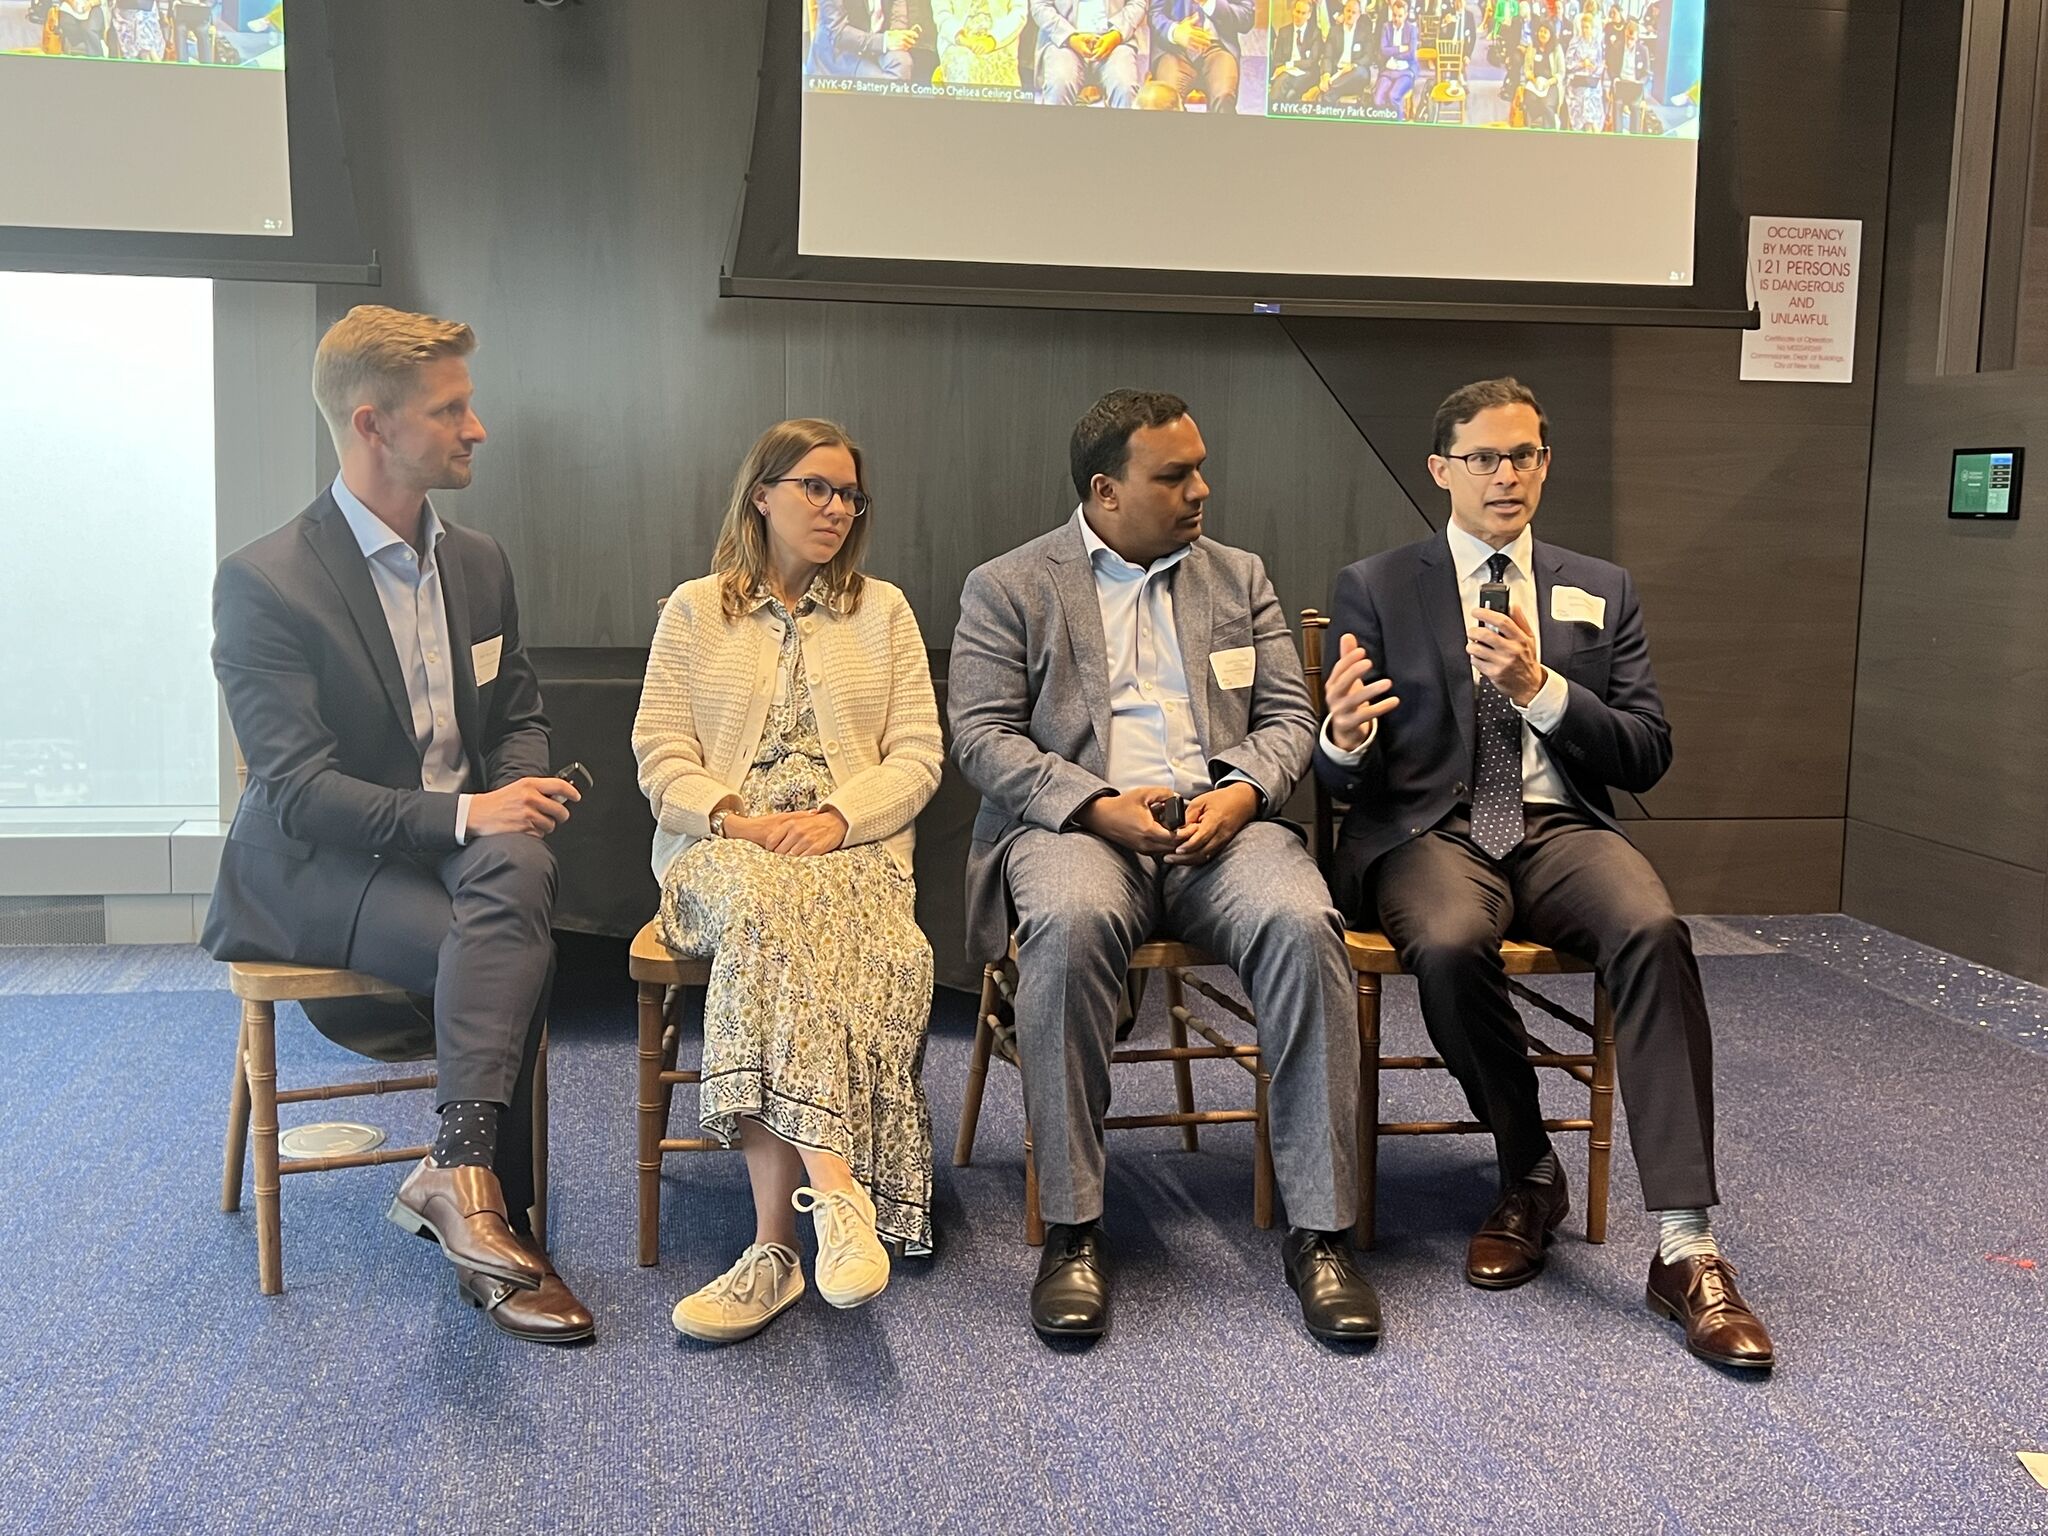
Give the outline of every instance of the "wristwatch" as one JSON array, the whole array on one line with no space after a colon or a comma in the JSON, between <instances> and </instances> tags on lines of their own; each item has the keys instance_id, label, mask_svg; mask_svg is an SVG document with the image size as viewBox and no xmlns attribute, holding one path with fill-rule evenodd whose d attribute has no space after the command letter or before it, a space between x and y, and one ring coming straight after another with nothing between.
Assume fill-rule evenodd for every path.
<instances>
[{"instance_id":1,"label":"wristwatch","mask_svg":"<svg viewBox=\"0 0 2048 1536\"><path fill-rule=\"evenodd\" d=\"M724 826L730 813L729 809L721 808L710 814L709 821L709 827L711 835L717 838L725 837Z\"/></svg>"}]
</instances>

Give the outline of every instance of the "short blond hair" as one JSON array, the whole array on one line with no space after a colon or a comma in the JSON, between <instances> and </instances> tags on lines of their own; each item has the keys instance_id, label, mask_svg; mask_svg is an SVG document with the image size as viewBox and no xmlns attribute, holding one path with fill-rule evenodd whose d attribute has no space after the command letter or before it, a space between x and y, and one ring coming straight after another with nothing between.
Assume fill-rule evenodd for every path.
<instances>
[{"instance_id":1,"label":"short blond hair","mask_svg":"<svg viewBox=\"0 0 2048 1536\"><path fill-rule=\"evenodd\" d=\"M417 371L426 364L448 358L466 358L476 350L477 339L471 326L376 305L355 306L326 332L316 352L312 384L315 399L337 443L345 437L354 410L365 402L386 411L401 407L412 392Z\"/></svg>"}]
</instances>

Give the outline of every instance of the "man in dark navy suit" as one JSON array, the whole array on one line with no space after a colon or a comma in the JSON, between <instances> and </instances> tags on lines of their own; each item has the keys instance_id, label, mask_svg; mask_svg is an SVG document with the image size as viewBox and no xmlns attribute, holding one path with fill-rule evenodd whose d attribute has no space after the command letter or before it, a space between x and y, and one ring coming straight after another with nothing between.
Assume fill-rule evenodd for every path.
<instances>
[{"instance_id":1,"label":"man in dark navy suit","mask_svg":"<svg viewBox=\"0 0 2048 1536\"><path fill-rule=\"evenodd\" d=\"M1418 983L1424 1019L1438 1050L1495 1139L1504 1193L1468 1248L1466 1278L1481 1288L1510 1288L1533 1278L1569 1202L1564 1177L1544 1131L1536 1083L1497 948L1510 931L1596 963L1613 1000L1619 1080L1647 1206L1659 1214L1660 1238L1646 1293L1653 1309L1684 1324L1692 1352L1726 1366L1769 1368L1772 1341L1740 1296L1708 1225L1707 1208L1718 1202L1713 1156L1710 1028L1690 939L1657 875L1616 824L1609 791L1647 792L1666 772L1672 749L1632 578L1620 566L1535 541L1530 530L1550 469L1549 423L1533 393L1513 379L1492 379L1455 391L1437 411L1430 473L1451 501L1444 532L1351 565L1338 575L1332 613L1341 651L1327 687L1331 712L1314 757L1319 775L1349 805L1331 873L1335 896L1353 926L1383 928Z\"/></svg>"}]
</instances>

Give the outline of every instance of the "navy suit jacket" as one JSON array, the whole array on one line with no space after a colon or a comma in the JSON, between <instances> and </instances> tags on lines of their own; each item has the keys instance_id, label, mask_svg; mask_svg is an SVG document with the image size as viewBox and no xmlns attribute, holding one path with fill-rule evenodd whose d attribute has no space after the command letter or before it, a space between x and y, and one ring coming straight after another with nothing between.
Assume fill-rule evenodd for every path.
<instances>
[{"instance_id":1,"label":"navy suit jacket","mask_svg":"<svg viewBox=\"0 0 2048 1536\"><path fill-rule=\"evenodd\" d=\"M423 790L409 699L388 624L360 547L332 495L326 492L293 521L224 559L215 580L213 664L249 775L225 845L202 943L216 958L343 966L365 890L384 856L435 859L455 850L456 793ZM446 533L437 551L447 615L457 717L473 792L549 773L550 739L535 675L522 645L510 566L499 546L486 534L444 521ZM500 638L498 672L480 685L476 679L473 646Z\"/></svg>"},{"instance_id":2,"label":"navy suit jacket","mask_svg":"<svg viewBox=\"0 0 2048 1536\"><path fill-rule=\"evenodd\" d=\"M1184 52L1171 38L1171 28L1178 23L1190 19L1201 20L1201 13L1191 0L1151 0L1151 25L1153 33L1153 59L1168 54L1179 56ZM1241 55L1241 34L1254 24L1254 0L1217 0L1213 25L1218 45L1232 55Z\"/></svg>"},{"instance_id":3,"label":"navy suit jacket","mask_svg":"<svg viewBox=\"0 0 2048 1536\"><path fill-rule=\"evenodd\" d=\"M1295 45L1296 31L1291 22L1273 31L1270 48L1269 70L1276 72L1283 65L1293 64L1309 75L1319 75L1327 45L1327 37L1316 27L1313 18L1298 54Z\"/></svg>"},{"instance_id":4,"label":"navy suit jacket","mask_svg":"<svg viewBox=\"0 0 2048 1536\"><path fill-rule=\"evenodd\" d=\"M1444 534L1361 560L1338 574L1325 665L1334 666L1344 633L1353 634L1374 662L1367 679L1391 678L1401 704L1379 719L1375 739L1356 770L1331 761L1318 739L1314 769L1332 793L1350 804L1340 830L1332 883L1341 903L1354 910L1372 864L1388 851L1429 830L1468 796L1474 761L1474 687L1454 563ZM1643 792L1657 783L1669 766L1672 740L1653 672L1636 591L1628 572L1618 565L1537 541L1532 544L1543 665L1567 680L1566 713L1542 742L1577 805L1617 832L1609 790ZM1559 586L1576 587L1606 601L1603 627L1552 618L1552 592Z\"/></svg>"}]
</instances>

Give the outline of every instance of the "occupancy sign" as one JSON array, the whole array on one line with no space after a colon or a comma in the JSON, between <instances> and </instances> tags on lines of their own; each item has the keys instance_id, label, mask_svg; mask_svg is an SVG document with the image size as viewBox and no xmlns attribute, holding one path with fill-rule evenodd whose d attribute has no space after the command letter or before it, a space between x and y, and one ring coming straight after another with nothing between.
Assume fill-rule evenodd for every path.
<instances>
[{"instance_id":1,"label":"occupancy sign","mask_svg":"<svg viewBox=\"0 0 2048 1536\"><path fill-rule=\"evenodd\" d=\"M1750 220L1749 293L1762 312L1760 329L1744 333L1741 379L1849 384L1853 377L1858 280L1862 231L1862 221L1757 217Z\"/></svg>"}]
</instances>

